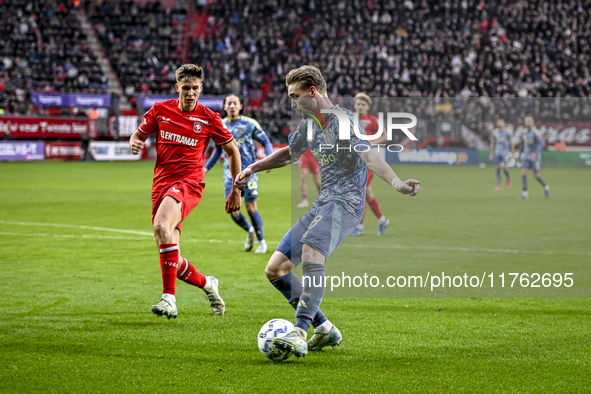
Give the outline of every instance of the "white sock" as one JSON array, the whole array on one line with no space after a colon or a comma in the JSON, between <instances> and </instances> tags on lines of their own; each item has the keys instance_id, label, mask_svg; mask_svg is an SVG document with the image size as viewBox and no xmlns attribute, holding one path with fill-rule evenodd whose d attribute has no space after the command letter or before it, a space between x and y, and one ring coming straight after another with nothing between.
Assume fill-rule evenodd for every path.
<instances>
[{"instance_id":1,"label":"white sock","mask_svg":"<svg viewBox=\"0 0 591 394\"><path fill-rule=\"evenodd\" d=\"M378 220L380 224L383 224L386 220L386 218L383 214Z\"/></svg>"},{"instance_id":2,"label":"white sock","mask_svg":"<svg viewBox=\"0 0 591 394\"><path fill-rule=\"evenodd\" d=\"M356 227L360 230L364 230L364 224L360 224Z\"/></svg>"},{"instance_id":3,"label":"white sock","mask_svg":"<svg viewBox=\"0 0 591 394\"><path fill-rule=\"evenodd\" d=\"M170 303L175 304L176 304L176 300L175 295L166 293L165 292L162 296L162 300L163 299Z\"/></svg>"},{"instance_id":4,"label":"white sock","mask_svg":"<svg viewBox=\"0 0 591 394\"><path fill-rule=\"evenodd\" d=\"M329 333L333 326L333 324L328 320L316 328L315 329L314 331L318 333L326 334Z\"/></svg>"},{"instance_id":5,"label":"white sock","mask_svg":"<svg viewBox=\"0 0 591 394\"><path fill-rule=\"evenodd\" d=\"M548 184L545 186L545 190L549 190L550 188Z\"/></svg>"},{"instance_id":6,"label":"white sock","mask_svg":"<svg viewBox=\"0 0 591 394\"><path fill-rule=\"evenodd\" d=\"M249 233L253 233L255 231L253 226L251 226L248 231Z\"/></svg>"},{"instance_id":7,"label":"white sock","mask_svg":"<svg viewBox=\"0 0 591 394\"><path fill-rule=\"evenodd\" d=\"M526 191L525 191L521 194L524 196L528 196L528 192Z\"/></svg>"}]
</instances>

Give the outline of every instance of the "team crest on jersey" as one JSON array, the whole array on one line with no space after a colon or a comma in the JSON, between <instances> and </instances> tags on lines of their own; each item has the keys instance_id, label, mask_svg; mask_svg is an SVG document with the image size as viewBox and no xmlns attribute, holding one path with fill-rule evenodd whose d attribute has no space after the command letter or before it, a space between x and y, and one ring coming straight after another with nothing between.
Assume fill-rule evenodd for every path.
<instances>
[{"instance_id":1,"label":"team crest on jersey","mask_svg":"<svg viewBox=\"0 0 591 394\"><path fill-rule=\"evenodd\" d=\"M193 131L196 133L201 133L203 127L202 123L198 122L194 122L194 127Z\"/></svg>"}]
</instances>

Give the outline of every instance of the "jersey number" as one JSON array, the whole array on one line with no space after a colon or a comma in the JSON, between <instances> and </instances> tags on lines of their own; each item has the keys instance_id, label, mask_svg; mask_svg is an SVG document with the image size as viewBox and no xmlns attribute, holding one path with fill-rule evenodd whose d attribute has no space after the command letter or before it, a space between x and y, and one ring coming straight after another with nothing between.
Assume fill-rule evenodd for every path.
<instances>
[{"instance_id":1,"label":"jersey number","mask_svg":"<svg viewBox=\"0 0 591 394\"><path fill-rule=\"evenodd\" d=\"M321 215L319 215L314 218L314 219L310 224L307 231L303 234L303 238L306 238L309 230L315 227L323 218L323 216Z\"/></svg>"}]
</instances>

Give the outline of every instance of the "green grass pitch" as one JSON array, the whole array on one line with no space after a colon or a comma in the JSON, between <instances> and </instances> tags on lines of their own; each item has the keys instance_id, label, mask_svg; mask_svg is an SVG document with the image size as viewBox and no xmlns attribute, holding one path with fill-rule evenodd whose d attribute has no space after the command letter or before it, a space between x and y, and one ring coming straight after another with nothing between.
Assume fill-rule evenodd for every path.
<instances>
[{"instance_id":1,"label":"green grass pitch","mask_svg":"<svg viewBox=\"0 0 591 394\"><path fill-rule=\"evenodd\" d=\"M181 241L181 252L204 273L218 276L227 308L225 316L213 316L200 290L179 282L177 288L178 320L159 318L150 313L150 306L159 300L161 285L156 246L151 234L150 197L153 162L126 163L46 162L42 163L0 163L0 290L0 393L121 393L346 392L591 393L591 300L583 298L327 298L321 307L342 332L345 340L340 347L310 354L307 359L273 364L259 353L255 339L261 324L273 318L294 319L292 309L263 276L268 256L242 252L244 233L225 215L220 165L207 175L203 202L185 219ZM589 234L591 170L543 168L543 174L552 187L552 198L545 200L542 189L530 175L530 201L519 201L519 172L513 168L514 189L494 193L494 169L470 167L403 166L396 168L401 178L414 177L423 181L422 194L413 200L397 194L376 178L373 189L392 224L378 241L376 220L368 210L365 236L346 240L338 252L355 251L354 244L382 242L390 247L393 268L397 261L421 265L439 263L450 265L503 260L513 262L516 270L537 264L589 264L591 249ZM272 251L291 224L290 199L298 203L298 190L291 193L290 168L261 174L259 206L265 222L266 238ZM326 264L338 264L336 256Z\"/></svg>"}]
</instances>

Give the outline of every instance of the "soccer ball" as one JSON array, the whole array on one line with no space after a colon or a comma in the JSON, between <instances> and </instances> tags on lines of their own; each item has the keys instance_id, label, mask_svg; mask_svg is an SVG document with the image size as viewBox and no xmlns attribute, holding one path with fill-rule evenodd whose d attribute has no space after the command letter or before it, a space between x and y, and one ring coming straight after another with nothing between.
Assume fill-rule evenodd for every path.
<instances>
[{"instance_id":1,"label":"soccer ball","mask_svg":"<svg viewBox=\"0 0 591 394\"><path fill-rule=\"evenodd\" d=\"M259 349L264 356L276 362L282 361L286 359L291 355L291 351L286 351L279 349L272 344L272 339L282 337L294 329L294 325L290 321L283 319L273 319L263 325L258 334L257 340Z\"/></svg>"}]
</instances>

